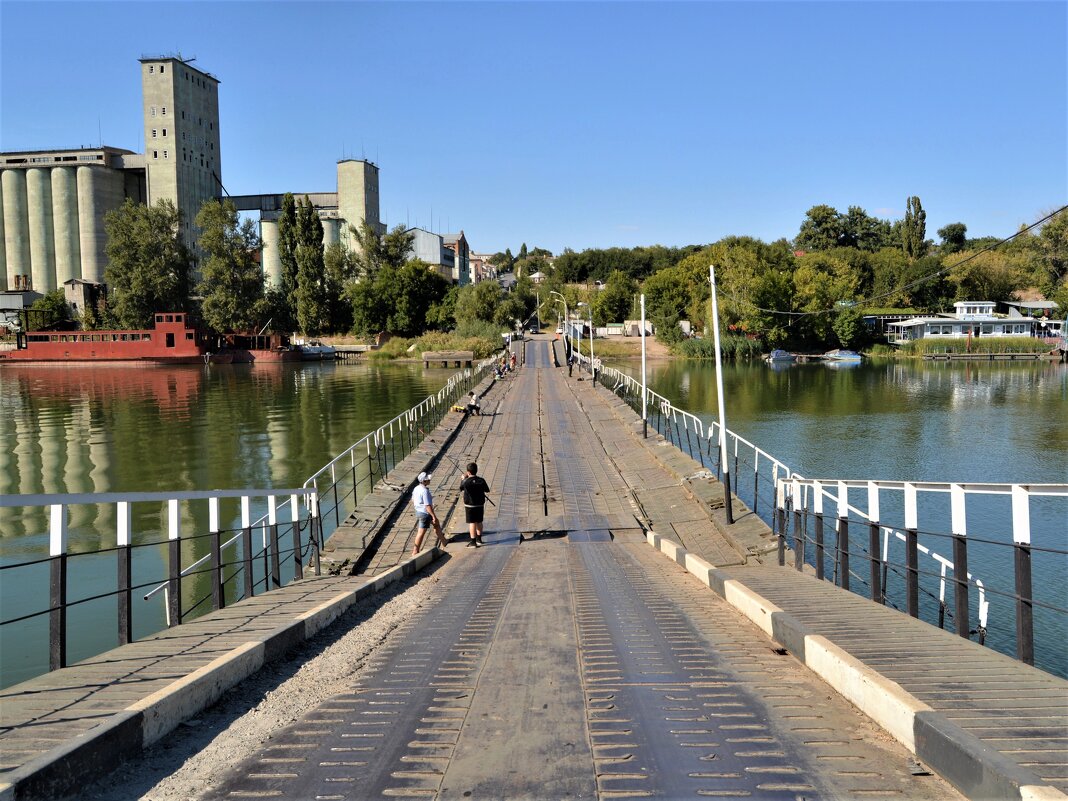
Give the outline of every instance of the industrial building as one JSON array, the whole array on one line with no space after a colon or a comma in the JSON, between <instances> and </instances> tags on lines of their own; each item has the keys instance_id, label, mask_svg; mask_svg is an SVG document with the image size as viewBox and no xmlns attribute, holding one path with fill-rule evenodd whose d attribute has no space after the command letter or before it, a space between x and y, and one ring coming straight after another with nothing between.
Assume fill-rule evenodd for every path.
<instances>
[{"instance_id":1,"label":"industrial building","mask_svg":"<svg viewBox=\"0 0 1068 801\"><path fill-rule=\"evenodd\" d=\"M0 153L0 290L46 293L63 287L71 278L103 283L106 264L104 216L128 199L151 205L168 198L182 214L182 238L193 254L197 254L195 219L204 201L226 195L222 179L218 79L178 55L140 58L145 153L107 146L61 150L36 150ZM362 160L343 160L337 164L337 192L292 193L310 198L324 225L324 245L347 240L349 228L365 220L381 233L378 166ZM259 211L264 249L262 262L268 282L280 284L277 219L284 193L231 197L240 211Z\"/></svg>"}]
</instances>

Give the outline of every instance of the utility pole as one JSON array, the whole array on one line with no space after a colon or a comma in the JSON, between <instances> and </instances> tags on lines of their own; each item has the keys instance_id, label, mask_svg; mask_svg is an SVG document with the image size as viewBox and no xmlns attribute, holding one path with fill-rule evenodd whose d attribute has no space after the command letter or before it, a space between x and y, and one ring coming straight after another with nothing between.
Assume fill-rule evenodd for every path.
<instances>
[{"instance_id":1,"label":"utility pole","mask_svg":"<svg viewBox=\"0 0 1068 801\"><path fill-rule=\"evenodd\" d=\"M728 525L734 523L731 498L731 491L730 470L727 449L724 387L719 326L717 294L714 269L714 265L710 265L710 277L712 305L714 341L720 434L719 444L720 448L720 459L723 478L725 511Z\"/></svg>"}]
</instances>

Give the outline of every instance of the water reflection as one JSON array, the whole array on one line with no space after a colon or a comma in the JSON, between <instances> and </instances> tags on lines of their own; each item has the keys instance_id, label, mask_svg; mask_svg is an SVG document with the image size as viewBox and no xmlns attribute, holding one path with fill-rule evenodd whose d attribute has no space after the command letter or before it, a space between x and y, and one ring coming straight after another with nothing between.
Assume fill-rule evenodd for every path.
<instances>
[{"instance_id":1,"label":"water reflection","mask_svg":"<svg viewBox=\"0 0 1068 801\"><path fill-rule=\"evenodd\" d=\"M728 427L807 477L828 479L868 479L949 482L1068 483L1068 366L1044 362L1006 364L888 362L882 361L831 369L822 364L787 365L784 371L762 365L726 365L724 373ZM990 596L990 644L1007 653L1014 653L1014 620L1011 513L1008 502L980 501L968 504L969 568L991 590L1006 594ZM655 362L650 365L650 387L708 422L718 418L714 366L705 363ZM1063 647L1068 631L1065 615L1036 608L1036 663L1061 675L1068 675L1068 656ZM1063 501L1037 499L1031 503L1032 536L1035 546L1068 550L1068 522ZM1033 566L1035 598L1065 608L1063 586L1068 574L1068 557L1036 551ZM921 498L925 521L942 520L939 525L924 526L928 531L949 533L949 496ZM942 554L951 555L952 544L931 533L925 544ZM641 366L626 362L617 366L638 378ZM894 500L883 504L884 522L895 507ZM977 593L972 591L973 626ZM1001 545L978 543L985 538Z\"/></svg>"},{"instance_id":2,"label":"water reflection","mask_svg":"<svg viewBox=\"0 0 1068 801\"><path fill-rule=\"evenodd\" d=\"M306 478L356 440L441 387L452 372L422 369L421 365L317 364L212 366L71 366L5 365L0 372L0 494L184 491L252 487L300 487ZM71 571L70 601L115 590L115 554L84 555L116 546L116 519L114 505L77 505L69 508L69 547ZM133 611L135 637L160 629L164 619L164 594L142 603L140 596L167 575L167 546L154 544L166 538L166 507L161 504L134 504L132 510L135 582L142 583ZM0 628L0 684L5 686L38 673L47 662L47 625L44 617ZM0 562L10 564L48 555L47 509L0 509ZM72 661L115 645L115 599L111 598L71 607L69 653ZM48 608L47 565L4 571L0 599L6 619ZM181 504L183 565L206 553L207 505ZM183 582L183 608L188 609L211 592L206 573ZM237 501L222 504L223 526L237 526ZM253 509L254 519L266 509Z\"/></svg>"}]
</instances>

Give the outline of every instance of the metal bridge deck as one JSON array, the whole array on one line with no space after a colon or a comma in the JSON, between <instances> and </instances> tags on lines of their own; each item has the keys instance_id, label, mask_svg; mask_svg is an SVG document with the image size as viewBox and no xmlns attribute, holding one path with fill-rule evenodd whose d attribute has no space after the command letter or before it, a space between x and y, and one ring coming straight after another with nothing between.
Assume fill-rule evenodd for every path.
<instances>
[{"instance_id":1,"label":"metal bridge deck","mask_svg":"<svg viewBox=\"0 0 1068 801\"><path fill-rule=\"evenodd\" d=\"M937 776L913 776L909 754L797 662L777 651L765 635L697 581L644 544L635 516L643 510L574 394L593 391L588 384L567 383L552 365L544 340L527 344L527 365L514 376L495 413L471 420L469 437L451 450L461 462L476 457L498 505L487 510L485 548L467 548L454 541L437 573L434 600L393 637L388 647L347 693L336 696L275 737L257 755L234 767L210 798L271 797L338 799L378 797L499 798L736 797L790 799L828 797L955 798L957 794ZM460 476L441 472L436 491L444 499Z\"/></svg>"},{"instance_id":2,"label":"metal bridge deck","mask_svg":"<svg viewBox=\"0 0 1068 801\"><path fill-rule=\"evenodd\" d=\"M927 710L916 713L916 750L950 747L945 774L975 797L1059 798L1068 787L1068 683L792 570L745 563L744 550L766 547L768 531L754 514L741 513L726 539L712 522L723 491L680 451L634 433L634 415L613 395L552 367L551 342L526 342L526 365L484 394L482 417L446 419L400 468L415 475L444 451L431 485L453 540L433 572L432 601L400 630L346 692L315 708L213 784L208 797L368 798L373 796L430 798L705 797L792 798L958 798L944 779L920 773L910 753L838 694L851 679L828 675L828 685L806 666L806 643L841 649L845 659L870 672L877 693L903 693ZM362 577L330 576L308 579L0 692L0 798L55 797L33 788L80 787L84 774L161 737L237 681L324 626L375 586L422 568L432 554L409 559L415 527L409 509L385 531ZM498 506L487 509L485 548L469 548L457 488L461 475L448 459L478 462ZM790 623L793 638L767 635L720 597L727 581L779 608L767 617ZM716 566L717 593L645 542L645 526ZM360 510L371 526L386 525L400 496L387 481ZM366 534L355 524L339 538L355 541Z\"/></svg>"}]
</instances>

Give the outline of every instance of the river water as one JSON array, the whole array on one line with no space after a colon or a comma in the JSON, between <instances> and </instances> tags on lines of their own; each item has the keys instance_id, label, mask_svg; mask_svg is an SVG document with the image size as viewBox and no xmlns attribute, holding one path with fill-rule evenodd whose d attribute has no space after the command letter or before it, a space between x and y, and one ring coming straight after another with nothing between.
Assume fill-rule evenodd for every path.
<instances>
[{"instance_id":1,"label":"river water","mask_svg":"<svg viewBox=\"0 0 1068 801\"><path fill-rule=\"evenodd\" d=\"M453 371L423 369L421 364L298 363L294 364L205 366L65 365L2 366L0 375L0 494L136 492L256 488L295 488L353 442L440 389ZM37 675L47 663L47 617L0 626L0 687ZM0 507L0 565L28 561L48 554L47 520L44 508L29 514ZM114 598L71 606L68 645L71 662L88 656L115 644ZM0 606L5 620L48 608L48 576L46 565L0 571ZM78 554L115 547L114 507L71 507L69 552ZM114 590L114 555L104 555L85 577L87 556L71 560L72 600ZM143 636L163 626L162 594L147 604L134 599L134 636ZM163 530L158 510L135 510L134 532ZM166 547L160 545L135 572L155 576L165 571ZM186 544L200 549L193 557L202 555L206 542Z\"/></svg>"},{"instance_id":2,"label":"river water","mask_svg":"<svg viewBox=\"0 0 1068 801\"><path fill-rule=\"evenodd\" d=\"M859 365L800 364L767 366L761 363L724 366L727 427L810 479L1019 483L1068 483L1068 366L1049 362L983 363L867 360ZM1034 597L1064 609L1068 601L1068 500L1032 499L1031 509ZM1015 654L1014 602L1003 594L1013 592L1012 548L971 542L968 571L984 583L991 608L987 644L1006 653ZM708 422L718 419L715 368L708 362L654 361L647 366L649 386L678 406ZM1068 677L1068 620L1065 615L1035 608L1036 665ZM973 499L968 501L967 532L973 538L1012 544L1010 505ZM926 579L929 594L920 601L925 620L937 619L937 575ZM948 538L926 537L920 541L949 558L953 550ZM613 365L640 380L640 365L632 361ZM903 580L892 576L890 585L900 606ZM856 557L850 569L863 578L868 564ZM978 594L971 589L972 625L976 626ZM949 532L947 496L943 496L945 527L927 530ZM860 539L866 549L867 530L855 530L850 540ZM921 561L920 570L938 571L938 565ZM862 497L850 495L851 502L864 509ZM887 501L883 500L883 519L889 521ZM1060 550L1061 555L1041 552L1042 547ZM898 543L897 562L903 562L903 547ZM740 472L735 481L750 480ZM952 611L952 590L946 596Z\"/></svg>"},{"instance_id":3,"label":"river water","mask_svg":"<svg viewBox=\"0 0 1068 801\"><path fill-rule=\"evenodd\" d=\"M123 366L3 366L0 376L0 494L121 492L301 486L305 479L353 442L441 387L452 373L409 365L317 364L145 367ZM812 477L1011 482L1068 482L1068 371L1064 366L1038 363L999 364L868 363L842 371L816 363L774 370L759 364L725 368L728 426L804 475ZM716 416L715 370L703 362L651 362L650 386L683 408L710 420ZM37 673L48 652L39 622L0 627L0 685L7 686ZM47 521L0 509L0 563L20 562L47 555ZM5 619L47 605L47 571L19 579L15 570L0 574L0 601ZM114 520L72 519L70 551L83 552L114 546ZM1035 584L1059 606L1066 606L1067 559L1035 557ZM72 625L71 660L92 653L97 614L90 603ZM1068 672L1063 621L1058 641L1043 646L1040 664L1062 674ZM1056 518L1034 533L1049 547L1068 548L1068 520ZM160 626L158 611L135 619L136 636ZM972 573L1006 569L996 558L987 565L972 559ZM1011 627L1011 607L992 603L992 614ZM107 600L107 620L110 637L114 599ZM616 365L638 376L636 362ZM1002 650L1013 651L1000 634Z\"/></svg>"}]
</instances>

